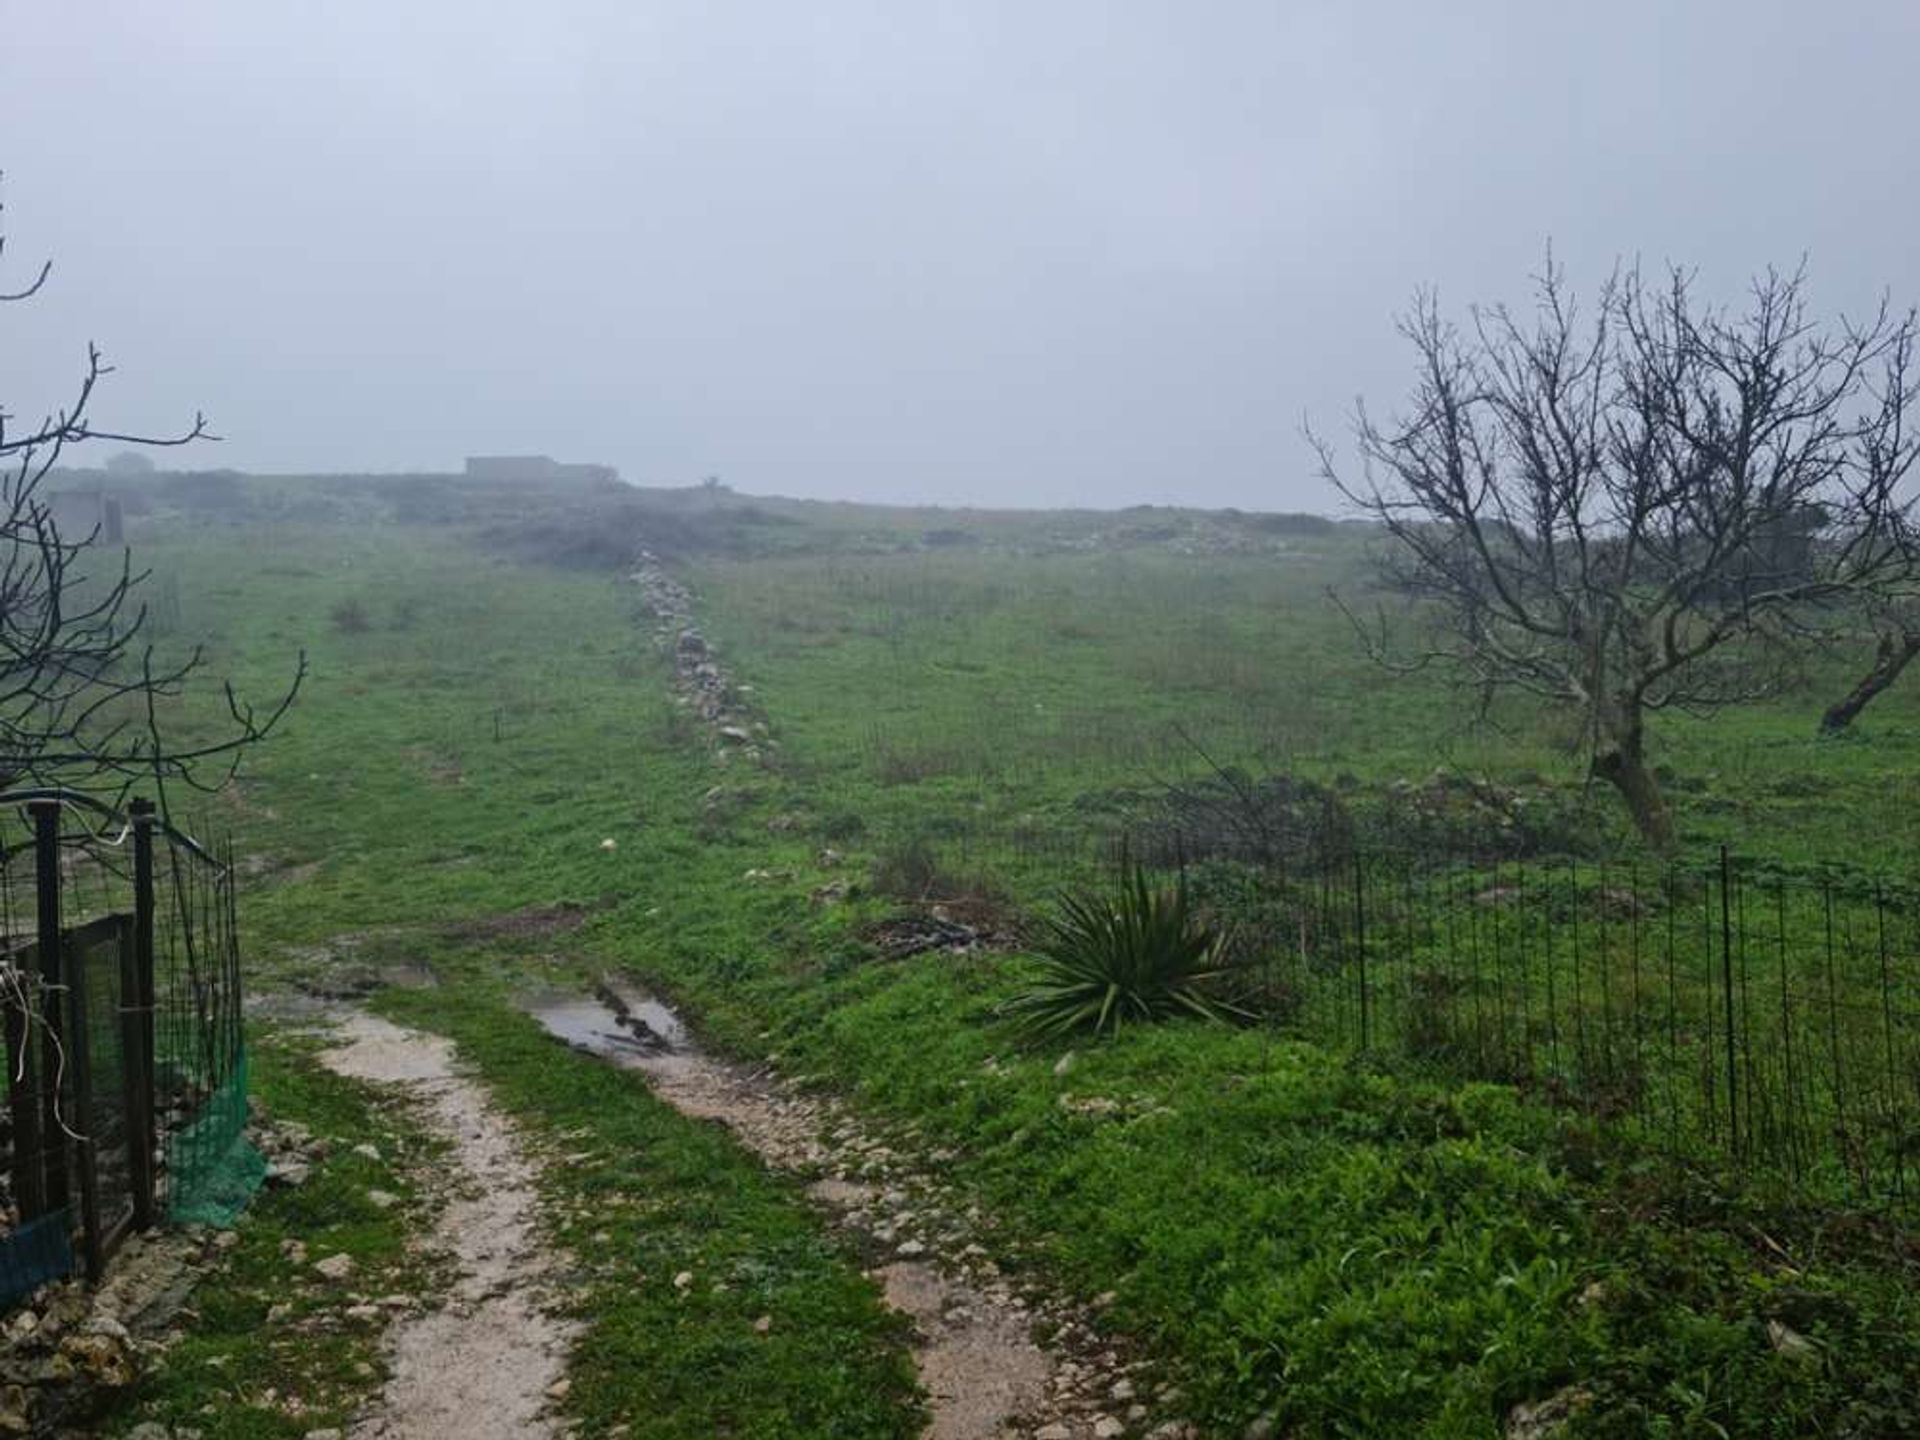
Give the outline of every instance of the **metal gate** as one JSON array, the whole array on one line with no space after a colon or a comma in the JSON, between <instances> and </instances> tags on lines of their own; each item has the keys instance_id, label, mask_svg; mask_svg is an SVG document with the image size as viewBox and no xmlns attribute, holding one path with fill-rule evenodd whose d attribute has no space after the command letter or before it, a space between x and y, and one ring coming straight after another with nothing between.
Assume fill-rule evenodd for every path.
<instances>
[{"instance_id":1,"label":"metal gate","mask_svg":"<svg viewBox=\"0 0 1920 1440\"><path fill-rule=\"evenodd\" d=\"M13 844L0 843L0 1010L7 1062L7 1109L0 1122L11 1156L0 1168L0 1281L0 1309L48 1281L81 1269L96 1281L127 1234L153 1225L165 1211L191 1210L214 1188L250 1193L259 1172L244 1138L245 1076L232 866L162 820L151 805L136 801L127 816L68 791L0 795L0 824L23 802L30 833ZM31 859L31 886L14 882ZM63 835L76 816L86 825Z\"/></svg>"}]
</instances>

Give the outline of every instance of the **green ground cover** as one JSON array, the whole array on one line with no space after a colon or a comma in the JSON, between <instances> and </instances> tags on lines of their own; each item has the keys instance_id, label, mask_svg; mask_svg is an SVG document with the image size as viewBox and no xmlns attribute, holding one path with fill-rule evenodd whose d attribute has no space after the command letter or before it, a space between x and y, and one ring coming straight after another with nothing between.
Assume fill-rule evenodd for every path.
<instances>
[{"instance_id":1,"label":"green ground cover","mask_svg":"<svg viewBox=\"0 0 1920 1440\"><path fill-rule=\"evenodd\" d=\"M1027 973L1017 955L878 960L859 934L884 901L813 906L816 848L830 840L862 863L917 830L997 871L1018 903L1045 898L1048 848L1005 843L1009 831L1068 832L1090 796L1157 783L1189 759L1173 721L1219 758L1373 781L1427 773L1437 761L1573 786L1551 726L1511 715L1505 732L1471 725L1464 702L1433 685L1390 686L1358 661L1320 589L1353 573L1350 542L1301 542L1294 560L1136 553L870 555L823 533L805 554L692 564L710 631L775 726L781 769L720 771L665 694L666 672L613 576L504 561L457 529L287 521L214 533L154 522L149 554L180 587L179 634L212 640L216 667L264 684L298 642L313 649L314 679L289 725L213 811L263 873L246 920L281 977L431 949L454 1000L438 1013L527 1114L567 1103L533 1074L533 1037L506 1010L502 977L565 978L619 965L677 997L716 1041L854 1095L875 1115L957 1155L951 1167L1029 1264L1088 1293L1117 1292L1112 1318L1181 1373L1197 1414L1224 1435L1269 1408L1297 1434L1492 1436L1511 1406L1573 1386L1589 1400L1577 1425L1590 1434L1888 1435L1919 1424L1920 1322L1911 1241L1862 1217L1762 1203L1713 1177L1653 1163L1507 1090L1362 1064L1271 1034L1176 1024L1087 1050L1059 1075L1056 1052L1023 1050L993 1013ZM1710 727L1676 719L1660 732L1689 842L1767 838L1781 852L1903 867L1914 861L1915 699L1891 695L1854 742L1815 743L1817 675L1807 692ZM558 904L582 909L585 923L501 958L451 942L462 923ZM638 1095L610 1093L575 1113L586 1127L648 1126ZM328 616L352 598L372 623L342 630ZM604 1326L595 1345L643 1343Z\"/></svg>"}]
</instances>

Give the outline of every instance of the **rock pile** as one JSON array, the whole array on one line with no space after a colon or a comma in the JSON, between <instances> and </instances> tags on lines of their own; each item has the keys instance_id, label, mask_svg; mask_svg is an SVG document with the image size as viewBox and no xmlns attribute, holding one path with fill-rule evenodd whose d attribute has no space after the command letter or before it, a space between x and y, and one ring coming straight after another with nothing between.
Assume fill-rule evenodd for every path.
<instances>
[{"instance_id":1,"label":"rock pile","mask_svg":"<svg viewBox=\"0 0 1920 1440\"><path fill-rule=\"evenodd\" d=\"M725 765L737 761L763 765L778 746L748 700L752 690L734 683L695 622L691 591L667 572L653 552L642 549L628 578L639 590L641 603L654 616L656 642L674 658L674 702L697 717L706 727L713 742L715 763Z\"/></svg>"},{"instance_id":2,"label":"rock pile","mask_svg":"<svg viewBox=\"0 0 1920 1440\"><path fill-rule=\"evenodd\" d=\"M46 1434L53 1426L81 1421L108 1394L126 1389L139 1377L142 1367L141 1350L124 1321L101 1305L77 1282L67 1282L41 1290L31 1303L8 1316L0 1346L0 1434Z\"/></svg>"},{"instance_id":3,"label":"rock pile","mask_svg":"<svg viewBox=\"0 0 1920 1440\"><path fill-rule=\"evenodd\" d=\"M923 913L906 913L877 921L863 929L863 937L879 951L883 958L898 960L937 950L957 954L969 954L981 951L1002 951L1018 948L1019 938L1005 928L971 923L954 915L945 906L935 905Z\"/></svg>"}]
</instances>

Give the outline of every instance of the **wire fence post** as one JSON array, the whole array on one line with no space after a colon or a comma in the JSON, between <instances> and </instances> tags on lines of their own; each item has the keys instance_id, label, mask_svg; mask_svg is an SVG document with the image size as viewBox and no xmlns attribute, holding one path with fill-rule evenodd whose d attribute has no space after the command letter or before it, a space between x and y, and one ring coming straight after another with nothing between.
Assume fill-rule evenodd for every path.
<instances>
[{"instance_id":1,"label":"wire fence post","mask_svg":"<svg viewBox=\"0 0 1920 1440\"><path fill-rule=\"evenodd\" d=\"M135 1227L145 1231L158 1221L155 1165L157 1126L154 1029L156 908L153 848L156 810L152 800L136 799L130 804L134 861L134 903L130 977L123 974L122 1005L127 1014L130 1134Z\"/></svg>"},{"instance_id":2,"label":"wire fence post","mask_svg":"<svg viewBox=\"0 0 1920 1440\"><path fill-rule=\"evenodd\" d=\"M45 1210L61 1209L68 1200L67 1158L59 1094L65 1070L64 975L61 917L60 848L61 803L56 799L37 799L28 804L35 831L37 947L40 985L39 1003L30 1023L37 1024L40 1034L38 1077L41 1103L39 1112L41 1193Z\"/></svg>"},{"instance_id":3,"label":"wire fence post","mask_svg":"<svg viewBox=\"0 0 1920 1440\"><path fill-rule=\"evenodd\" d=\"M45 1214L46 1204L41 1166L39 1070L33 1052L34 1034L31 980L23 974L17 977L18 993L9 995L5 1009L7 1051L13 1071L9 1076L9 1104L13 1130L13 1189L23 1224Z\"/></svg>"},{"instance_id":4,"label":"wire fence post","mask_svg":"<svg viewBox=\"0 0 1920 1440\"><path fill-rule=\"evenodd\" d=\"M96 1116L93 1101L93 1066L88 1007L88 970L93 957L63 934L61 942L65 951L62 960L68 1010L67 1069L70 1075L72 1149L76 1152L82 1250L88 1283L97 1283L105 1273L106 1253L100 1198Z\"/></svg>"},{"instance_id":5,"label":"wire fence post","mask_svg":"<svg viewBox=\"0 0 1920 1440\"><path fill-rule=\"evenodd\" d=\"M1583 953L1581 940L1579 875L1577 861L1569 859L1566 873L1566 897L1571 945L1575 1066L1577 1073L1577 1094L1582 1108L1592 1109L1591 1064L1586 1018Z\"/></svg>"},{"instance_id":6,"label":"wire fence post","mask_svg":"<svg viewBox=\"0 0 1920 1440\"><path fill-rule=\"evenodd\" d=\"M1896 1104L1898 1073L1892 993L1892 980L1886 930L1886 901L1883 887L1876 882L1874 896L1876 919L1876 932L1887 1083L1885 1102L1885 1120L1892 1153L1895 1195L1901 1200L1905 1200L1905 1147L1902 1142Z\"/></svg>"},{"instance_id":7,"label":"wire fence post","mask_svg":"<svg viewBox=\"0 0 1920 1440\"><path fill-rule=\"evenodd\" d=\"M1358 976L1358 995L1360 1050L1364 1053L1370 1049L1371 1030L1367 965L1365 917L1364 862L1357 846L1353 851L1355 944Z\"/></svg>"},{"instance_id":8,"label":"wire fence post","mask_svg":"<svg viewBox=\"0 0 1920 1440\"><path fill-rule=\"evenodd\" d=\"M1739 1121L1739 1095L1733 967L1733 947L1730 858L1728 848L1722 844L1720 851L1722 983L1724 1006L1729 1139L1729 1152L1738 1160L1741 1148Z\"/></svg>"},{"instance_id":9,"label":"wire fence post","mask_svg":"<svg viewBox=\"0 0 1920 1440\"><path fill-rule=\"evenodd\" d=\"M1785 886L1784 880L1775 878L1776 962L1779 982L1781 1037L1785 1090L1781 1124L1784 1147L1789 1166L1797 1179L1800 1174L1800 1140L1799 1089L1794 1060L1793 1009L1789 978Z\"/></svg>"},{"instance_id":10,"label":"wire fence post","mask_svg":"<svg viewBox=\"0 0 1920 1440\"><path fill-rule=\"evenodd\" d=\"M1847 1125L1845 1080L1839 1036L1837 982L1835 964L1833 893L1831 876L1822 876L1823 931L1826 975L1828 1044L1832 1068L1831 1090L1834 1098L1836 1130L1843 1173L1853 1178L1852 1153Z\"/></svg>"},{"instance_id":11,"label":"wire fence post","mask_svg":"<svg viewBox=\"0 0 1920 1440\"><path fill-rule=\"evenodd\" d=\"M1676 940L1678 920L1676 875L1673 863L1668 861L1665 872L1665 900L1666 920L1664 940L1664 955L1666 967L1666 1023L1667 1057L1665 1078L1668 1109L1670 1150L1677 1154L1681 1149L1679 1080L1680 1058L1678 1019L1678 978L1676 956Z\"/></svg>"}]
</instances>

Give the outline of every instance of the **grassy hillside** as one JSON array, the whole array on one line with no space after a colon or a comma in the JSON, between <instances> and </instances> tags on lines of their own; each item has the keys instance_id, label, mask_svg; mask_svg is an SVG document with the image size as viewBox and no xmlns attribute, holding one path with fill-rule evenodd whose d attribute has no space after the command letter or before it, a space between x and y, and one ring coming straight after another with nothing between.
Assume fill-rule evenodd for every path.
<instances>
[{"instance_id":1,"label":"grassy hillside","mask_svg":"<svg viewBox=\"0 0 1920 1440\"><path fill-rule=\"evenodd\" d=\"M1207 760L1375 784L1423 778L1437 767L1557 789L1570 804L1584 791L1571 720L1513 701L1486 712L1437 673L1391 676L1365 660L1349 620L1327 599L1330 588L1364 604L1371 601L1363 533L1300 540L1271 554L1188 557L1153 548L1054 557L929 553L822 560L814 557L703 561L691 570L716 636L791 740L797 772L820 794L855 794L884 817L959 813L976 832L1026 823L1073 824L1072 811L1110 791L1206 771ZM1686 842L1910 870L1920 855L1920 687L1892 691L1851 739L1816 740L1814 726L1826 697L1842 690L1860 656L1815 656L1799 683L1769 702L1707 718L1663 716L1656 741ZM1589 807L1608 849L1627 854L1632 840L1608 792Z\"/></svg>"},{"instance_id":2,"label":"grassy hillside","mask_svg":"<svg viewBox=\"0 0 1920 1440\"><path fill-rule=\"evenodd\" d=\"M263 977L338 985L395 959L428 960L458 1005L399 997L416 1019L482 1037L505 1020L512 985L623 967L680 999L716 1041L853 1096L912 1145L938 1150L1027 1265L1089 1295L1113 1292L1108 1323L1144 1341L1182 1380L1191 1412L1225 1436L1266 1412L1295 1435L1493 1436L1515 1406L1559 1396L1582 1434L1882 1435L1920 1426L1920 1262L1905 1231L1841 1211L1761 1199L1718 1174L1660 1163L1518 1090L1325 1051L1282 1032L1171 1025L1076 1052L1022 1046L994 1013L1030 972L1018 953L882 959L866 937L895 904L866 882L916 840L1020 910L1045 903L1082 831L1172 779L1220 765L1291 768L1346 794L1452 767L1546 796L1588 844L1630 844L1604 797L1586 797L1553 719L1511 709L1486 720L1434 678L1390 683L1362 662L1324 587L1362 588L1363 534L1240 517L910 515L710 496L570 498L514 520L515 496L407 510L402 489L314 484L230 496L223 528L159 503L133 537L179 599L171 641L204 640L216 670L267 686L305 643L314 676L287 728L210 807L259 875L247 914ZM1671 718L1659 732L1687 838L1900 869L1920 858L1914 822L1920 695L1897 692L1838 745L1811 739L1819 708L1848 658L1822 657L1805 690L1716 723ZM667 698L670 673L616 568L592 564L578 527L643 534L650 510L700 600L704 624L779 742L770 768L717 767L699 729ZM499 917L562 906L578 928L517 927ZM846 875L859 882L845 904L814 904L812 890ZM504 1038L480 1054L504 1076L523 1059Z\"/></svg>"}]
</instances>

